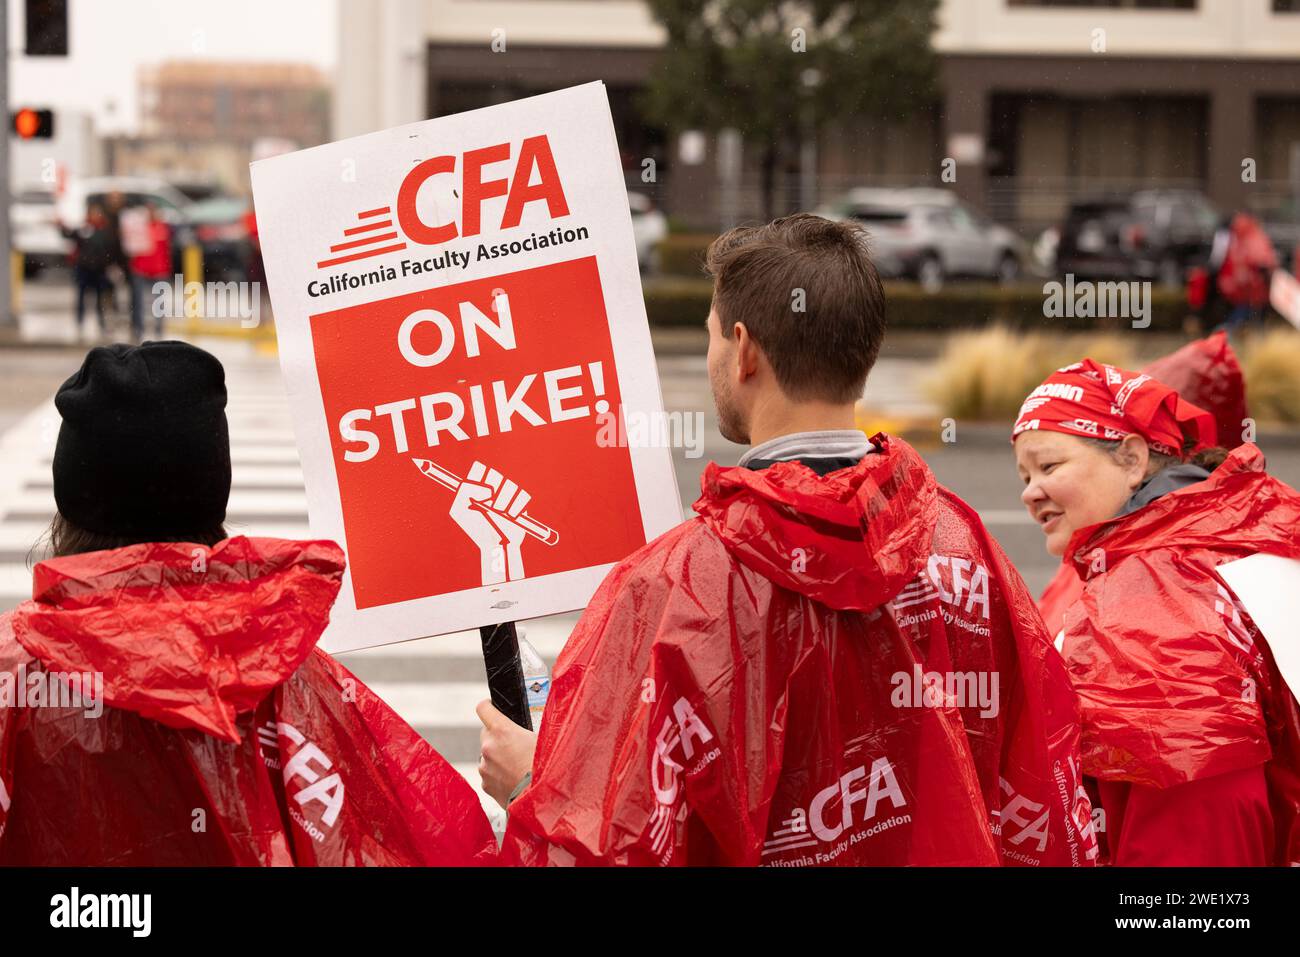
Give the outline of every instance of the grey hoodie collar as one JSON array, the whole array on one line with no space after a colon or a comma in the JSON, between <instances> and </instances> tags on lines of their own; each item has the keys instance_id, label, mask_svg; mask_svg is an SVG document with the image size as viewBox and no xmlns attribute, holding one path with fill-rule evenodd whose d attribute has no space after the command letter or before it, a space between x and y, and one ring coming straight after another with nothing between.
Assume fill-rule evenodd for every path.
<instances>
[{"instance_id":1,"label":"grey hoodie collar","mask_svg":"<svg viewBox=\"0 0 1300 957\"><path fill-rule=\"evenodd\" d=\"M847 459L860 460L874 448L863 432L859 430L826 430L821 431L794 433L774 438L750 449L739 459L738 466L745 467L756 460L765 462L818 459Z\"/></svg>"},{"instance_id":2,"label":"grey hoodie collar","mask_svg":"<svg viewBox=\"0 0 1300 957\"><path fill-rule=\"evenodd\" d=\"M1149 504L1164 495L1203 481L1211 476L1207 470L1191 463L1184 463L1168 467L1155 474L1136 490L1121 510L1120 515L1127 515Z\"/></svg>"}]
</instances>

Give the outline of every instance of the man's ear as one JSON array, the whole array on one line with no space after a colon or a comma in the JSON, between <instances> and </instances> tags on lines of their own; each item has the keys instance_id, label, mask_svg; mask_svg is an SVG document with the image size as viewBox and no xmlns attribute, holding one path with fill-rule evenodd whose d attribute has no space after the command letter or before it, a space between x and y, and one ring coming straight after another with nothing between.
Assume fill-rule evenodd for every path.
<instances>
[{"instance_id":1,"label":"man's ear","mask_svg":"<svg viewBox=\"0 0 1300 957\"><path fill-rule=\"evenodd\" d=\"M737 371L739 381L743 383L756 374L760 365L760 351L757 344L749 333L744 323L738 322L733 325L732 335L736 345Z\"/></svg>"}]
</instances>

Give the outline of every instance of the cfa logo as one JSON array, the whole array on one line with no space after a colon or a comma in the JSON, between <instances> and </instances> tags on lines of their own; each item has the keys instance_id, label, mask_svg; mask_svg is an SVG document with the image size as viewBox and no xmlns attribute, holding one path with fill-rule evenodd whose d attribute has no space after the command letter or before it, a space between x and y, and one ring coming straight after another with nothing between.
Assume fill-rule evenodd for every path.
<instances>
[{"instance_id":1,"label":"cfa logo","mask_svg":"<svg viewBox=\"0 0 1300 957\"><path fill-rule=\"evenodd\" d=\"M1049 812L1044 804L1032 800L1016 792L1012 785L1004 778L1000 778L1000 784L1003 800L999 815L1001 831L1011 845L1020 845L1031 841L1037 851L1042 852L1047 846L1049 835Z\"/></svg>"},{"instance_id":2,"label":"cfa logo","mask_svg":"<svg viewBox=\"0 0 1300 957\"><path fill-rule=\"evenodd\" d=\"M1099 435L1099 424L1092 420L1079 418L1069 422L1061 423L1066 427L1091 435Z\"/></svg>"},{"instance_id":3,"label":"cfa logo","mask_svg":"<svg viewBox=\"0 0 1300 957\"><path fill-rule=\"evenodd\" d=\"M341 776L336 772L329 773L333 762L318 747L293 726L285 722L278 722L277 733L292 743L294 750L285 763L282 772L287 791L297 779L306 783L290 795L297 804L304 809L308 803L318 803L323 806L320 820L325 827L333 827L344 805L345 788ZM311 833L309 822L298 821Z\"/></svg>"},{"instance_id":4,"label":"cfa logo","mask_svg":"<svg viewBox=\"0 0 1300 957\"><path fill-rule=\"evenodd\" d=\"M675 802L678 792L678 777L685 767L671 756L679 744L687 762L694 758L697 744L704 745L713 740L714 735L696 713L686 698L679 698L674 705L671 715L665 715L656 739L651 761L651 778L658 802L663 805L670 805Z\"/></svg>"},{"instance_id":5,"label":"cfa logo","mask_svg":"<svg viewBox=\"0 0 1300 957\"><path fill-rule=\"evenodd\" d=\"M935 554L930 557L927 568L928 575L942 602L959 607L964 603L964 611L969 614L978 607L983 618L987 620L990 615L989 578L986 567L966 559Z\"/></svg>"},{"instance_id":6,"label":"cfa logo","mask_svg":"<svg viewBox=\"0 0 1300 957\"><path fill-rule=\"evenodd\" d=\"M340 254L316 263L321 268L404 249L408 243L427 246L443 244L460 237L472 237L482 233L485 203L505 197L500 216L492 225L502 230L518 226L529 203L544 202L552 220L570 213L547 136L539 135L522 139L511 173L500 175L505 170L487 169L511 160L512 144L504 143L464 152L461 156L442 155L423 160L407 173L399 187L395 204L358 212L358 224L343 229L343 241L330 246L330 252Z\"/></svg>"},{"instance_id":7,"label":"cfa logo","mask_svg":"<svg viewBox=\"0 0 1300 957\"><path fill-rule=\"evenodd\" d=\"M686 763L696 758L697 746L707 745L714 740L714 735L685 697L679 697L673 706L671 714L664 717L651 754L650 775L657 802L656 807L650 818L648 836L653 854L671 856L670 840L674 832L674 823L684 819L686 812L685 803L678 812L675 807L679 794L679 775L686 771L686 767L673 756L679 745ZM720 755L720 749L714 747L707 750L696 764L690 768L690 773L696 773Z\"/></svg>"},{"instance_id":8,"label":"cfa logo","mask_svg":"<svg viewBox=\"0 0 1300 957\"><path fill-rule=\"evenodd\" d=\"M818 792L810 803L808 811L808 824L813 834L822 842L833 842L854 823L854 805L863 804L860 821L864 823L876 817L878 804L887 798L895 809L905 806L906 801L897 781L892 765L886 757L880 757L873 762L869 771L865 765L854 768L842 775L839 781ZM839 813L827 821L827 809L838 801ZM866 789L854 789L854 785L864 778L868 779Z\"/></svg>"}]
</instances>

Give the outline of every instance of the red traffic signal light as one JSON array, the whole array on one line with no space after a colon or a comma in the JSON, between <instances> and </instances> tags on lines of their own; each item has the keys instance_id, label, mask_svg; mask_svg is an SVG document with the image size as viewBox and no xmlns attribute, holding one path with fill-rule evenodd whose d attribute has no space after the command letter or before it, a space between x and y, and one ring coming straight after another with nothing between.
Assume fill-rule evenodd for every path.
<instances>
[{"instance_id":1,"label":"red traffic signal light","mask_svg":"<svg viewBox=\"0 0 1300 957\"><path fill-rule=\"evenodd\" d=\"M11 131L21 139L27 140L34 139L48 139L53 137L54 131L54 122L53 111L48 109L39 109L23 108L13 113L11 117Z\"/></svg>"}]
</instances>

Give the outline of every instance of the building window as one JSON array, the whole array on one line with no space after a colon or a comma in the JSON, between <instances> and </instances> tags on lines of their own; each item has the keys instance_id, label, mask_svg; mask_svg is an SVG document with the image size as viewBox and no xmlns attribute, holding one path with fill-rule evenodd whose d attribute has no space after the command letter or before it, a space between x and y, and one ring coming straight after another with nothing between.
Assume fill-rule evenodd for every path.
<instances>
[{"instance_id":1,"label":"building window","mask_svg":"<svg viewBox=\"0 0 1300 957\"><path fill-rule=\"evenodd\" d=\"M1300 0L1272 0L1272 9L1274 13L1300 13Z\"/></svg>"},{"instance_id":2,"label":"building window","mask_svg":"<svg viewBox=\"0 0 1300 957\"><path fill-rule=\"evenodd\" d=\"M1198 0L1006 0L1011 7L1092 8L1104 8L1168 10L1196 10L1198 5ZM1300 0L1274 0L1274 9L1284 6L1293 9L1300 9Z\"/></svg>"}]
</instances>

